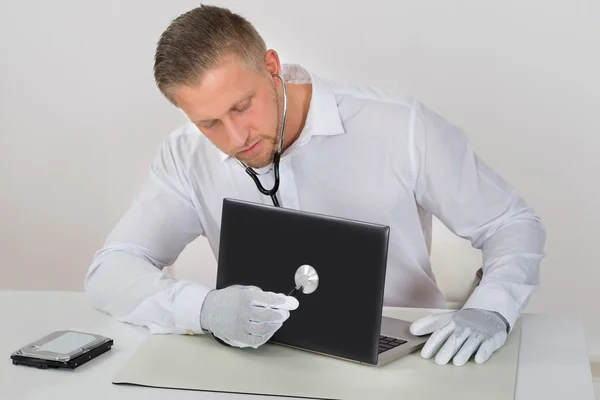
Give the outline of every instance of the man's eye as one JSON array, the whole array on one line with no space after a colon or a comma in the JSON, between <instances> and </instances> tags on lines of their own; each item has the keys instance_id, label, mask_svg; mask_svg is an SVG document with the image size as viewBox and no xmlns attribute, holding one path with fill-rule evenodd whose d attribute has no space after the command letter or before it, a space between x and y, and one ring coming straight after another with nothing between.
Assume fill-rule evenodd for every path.
<instances>
[{"instance_id":1,"label":"man's eye","mask_svg":"<svg viewBox=\"0 0 600 400\"><path fill-rule=\"evenodd\" d=\"M214 127L217 123L219 121L213 121L210 123L206 124L202 124L202 127L208 129Z\"/></svg>"},{"instance_id":2,"label":"man's eye","mask_svg":"<svg viewBox=\"0 0 600 400\"><path fill-rule=\"evenodd\" d=\"M251 103L249 100L246 104L241 107L235 110L238 112L242 112L250 108L251 104Z\"/></svg>"}]
</instances>

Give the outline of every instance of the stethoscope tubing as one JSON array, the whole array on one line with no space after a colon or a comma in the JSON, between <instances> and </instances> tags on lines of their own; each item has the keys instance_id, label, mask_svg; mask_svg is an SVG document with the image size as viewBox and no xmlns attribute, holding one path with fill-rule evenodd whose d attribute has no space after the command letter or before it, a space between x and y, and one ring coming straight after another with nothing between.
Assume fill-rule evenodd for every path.
<instances>
[{"instance_id":1,"label":"stethoscope tubing","mask_svg":"<svg viewBox=\"0 0 600 400\"><path fill-rule=\"evenodd\" d=\"M284 136L287 114L287 93L286 84L282 77L278 74L273 74L271 75L276 76L281 80L283 88L283 95L284 99L283 104L283 114L281 130L279 139L278 148L274 155L273 166L274 164L274 186L270 189L265 189L260 181L256 172L251 167L247 166L241 161L236 158L236 160L245 170L248 175L252 178L256 185L258 190L263 194L271 197L274 206L279 207L280 205L276 196L279 186L280 181L279 170L279 166Z\"/></svg>"}]
</instances>

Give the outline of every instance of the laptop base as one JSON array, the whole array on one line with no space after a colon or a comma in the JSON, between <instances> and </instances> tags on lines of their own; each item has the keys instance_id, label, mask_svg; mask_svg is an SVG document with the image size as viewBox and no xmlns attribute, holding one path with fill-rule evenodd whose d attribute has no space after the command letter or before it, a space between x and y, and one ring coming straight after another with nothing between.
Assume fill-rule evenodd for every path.
<instances>
[{"instance_id":1,"label":"laptop base","mask_svg":"<svg viewBox=\"0 0 600 400\"><path fill-rule=\"evenodd\" d=\"M397 319L382 316L381 335L403 340L407 342L379 354L377 366L383 366L422 348L429 337L429 335L423 336L416 336L410 333L410 326L413 322Z\"/></svg>"},{"instance_id":2,"label":"laptop base","mask_svg":"<svg viewBox=\"0 0 600 400\"><path fill-rule=\"evenodd\" d=\"M409 329L412 322L383 316L382 318L381 335L406 342L379 354L378 360L377 364L373 364L354 360L355 359L341 357L329 354L278 342L274 340L269 341L272 343L292 348L342 360L364 365L378 367L384 366L394 361L422 348L429 337L428 335L422 337L416 336L411 334Z\"/></svg>"}]
</instances>

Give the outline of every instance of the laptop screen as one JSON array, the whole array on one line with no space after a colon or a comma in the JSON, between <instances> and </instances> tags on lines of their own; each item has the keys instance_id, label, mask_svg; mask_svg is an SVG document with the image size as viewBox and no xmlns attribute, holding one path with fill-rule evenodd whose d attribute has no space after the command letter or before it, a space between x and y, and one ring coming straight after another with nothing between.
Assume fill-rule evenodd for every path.
<instances>
[{"instance_id":1,"label":"laptop screen","mask_svg":"<svg viewBox=\"0 0 600 400\"><path fill-rule=\"evenodd\" d=\"M318 288L312 294L303 294L300 290L296 295L300 304L270 341L368 363L376 363L383 301L389 232L389 227L381 225L232 199L224 199L218 260L217 289L232 285L254 285L265 291L289 294L295 286L295 274L300 266L311 266L319 274Z\"/></svg>"}]
</instances>

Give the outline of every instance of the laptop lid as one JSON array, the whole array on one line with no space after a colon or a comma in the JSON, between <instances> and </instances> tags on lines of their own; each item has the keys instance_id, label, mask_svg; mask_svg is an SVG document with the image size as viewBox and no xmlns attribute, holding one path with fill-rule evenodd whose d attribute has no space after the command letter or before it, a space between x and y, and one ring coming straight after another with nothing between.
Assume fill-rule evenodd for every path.
<instances>
[{"instance_id":1,"label":"laptop lid","mask_svg":"<svg viewBox=\"0 0 600 400\"><path fill-rule=\"evenodd\" d=\"M235 284L256 286L265 291L288 294L295 288L294 276L300 266L309 265L315 269L319 278L318 288L311 294L298 293L299 306L270 341L366 363L377 364L389 235L389 227L371 223L226 198L223 202L222 219L218 261L217 288L223 288Z\"/></svg>"}]
</instances>

